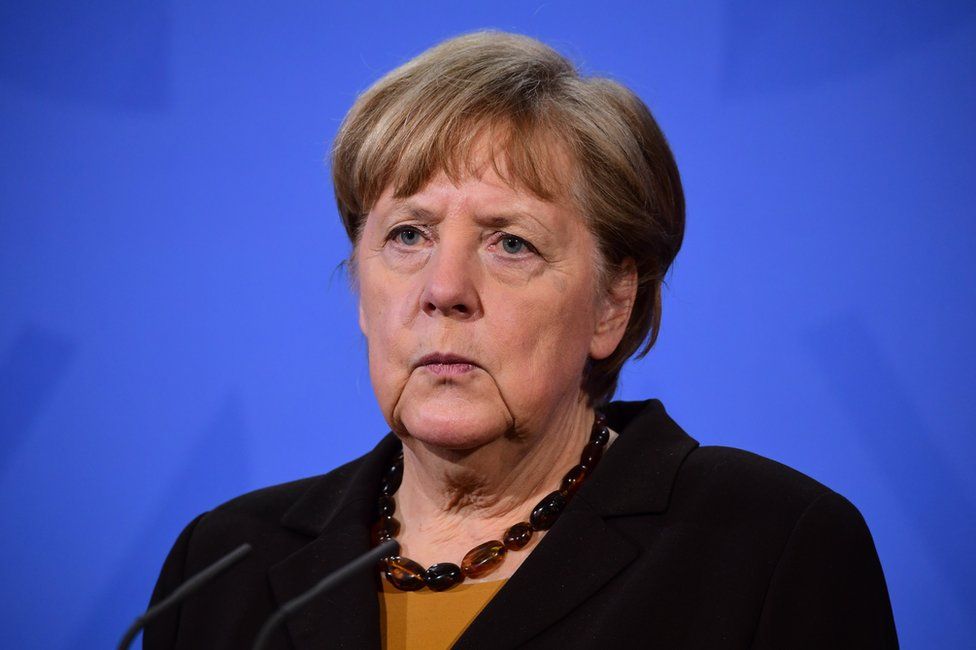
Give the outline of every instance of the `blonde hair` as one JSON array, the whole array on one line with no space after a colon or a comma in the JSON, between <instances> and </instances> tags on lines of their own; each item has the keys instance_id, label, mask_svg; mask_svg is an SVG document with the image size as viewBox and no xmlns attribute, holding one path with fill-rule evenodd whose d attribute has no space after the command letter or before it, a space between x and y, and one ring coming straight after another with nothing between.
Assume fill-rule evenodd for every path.
<instances>
[{"instance_id":1,"label":"blonde hair","mask_svg":"<svg viewBox=\"0 0 976 650\"><path fill-rule=\"evenodd\" d=\"M665 139L646 105L626 87L605 78L582 76L566 58L534 38L488 30L453 38L432 48L384 76L358 98L342 124L332 149L332 174L338 209L348 235L355 248L368 212L384 190L392 185L396 197L406 197L418 191L440 170L454 180L474 170L476 147L487 141L491 149L487 156L501 177L547 201L566 194L575 202L597 242L601 259L596 263L607 282L628 258L636 265L638 281L636 298L624 336L613 355L589 362L582 385L595 405L612 397L622 366L632 355L643 356L654 344L660 327L662 281L681 245L684 228L684 198L676 164ZM562 157L570 159L574 171L569 179L560 177Z\"/></svg>"}]
</instances>

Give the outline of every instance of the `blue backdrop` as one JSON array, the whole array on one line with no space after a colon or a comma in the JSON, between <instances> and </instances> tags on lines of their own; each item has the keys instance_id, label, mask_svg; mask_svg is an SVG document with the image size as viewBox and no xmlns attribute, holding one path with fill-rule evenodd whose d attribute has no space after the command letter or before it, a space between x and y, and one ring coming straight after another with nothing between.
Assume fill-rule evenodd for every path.
<instances>
[{"instance_id":1,"label":"blue backdrop","mask_svg":"<svg viewBox=\"0 0 976 650\"><path fill-rule=\"evenodd\" d=\"M608 74L635 88L655 112L676 153L688 196L688 235L669 282L661 339L647 359L626 369L620 396L661 398L677 421L702 443L740 446L792 465L851 498L869 522L885 569L899 631L906 648L962 647L976 635L976 476L973 472L976 297L972 256L976 240L976 6L972 2L719 0L698 3L638 2L343 3L81 2L49 0L0 4L0 556L0 646L7 648L108 648L146 602L161 562L179 530L194 515L242 491L327 470L369 449L387 429L374 403L348 281L335 269L347 252L323 160L340 121L358 93L384 72L446 37L485 26L524 32L554 45L592 72Z\"/></svg>"}]
</instances>

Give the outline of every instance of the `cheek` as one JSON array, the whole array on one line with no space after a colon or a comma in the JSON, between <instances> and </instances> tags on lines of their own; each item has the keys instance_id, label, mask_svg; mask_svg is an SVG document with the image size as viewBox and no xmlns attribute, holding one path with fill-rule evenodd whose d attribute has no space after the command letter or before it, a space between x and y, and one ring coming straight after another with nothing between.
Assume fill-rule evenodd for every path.
<instances>
[{"instance_id":1,"label":"cheek","mask_svg":"<svg viewBox=\"0 0 976 650\"><path fill-rule=\"evenodd\" d=\"M588 353L593 330L592 295L584 289L572 291L563 286L557 287L549 286L544 290L499 296L495 310L497 327L493 327L496 350L502 359L500 366L502 390L514 399L528 398L539 393L556 393L575 390L579 383Z\"/></svg>"},{"instance_id":2,"label":"cheek","mask_svg":"<svg viewBox=\"0 0 976 650\"><path fill-rule=\"evenodd\" d=\"M386 270L380 256L375 254L359 261L359 301L363 333L367 338L371 349L379 351L389 344L390 338L396 334L399 322L397 314L402 308L406 288L398 286L398 278Z\"/></svg>"},{"instance_id":3,"label":"cheek","mask_svg":"<svg viewBox=\"0 0 976 650\"><path fill-rule=\"evenodd\" d=\"M382 405L396 399L406 379L408 365L401 358L409 348L404 339L410 332L403 324L402 311L403 292L399 292L391 283L371 276L368 280L360 279L360 307L363 333L367 341L368 359L371 380L378 399Z\"/></svg>"}]
</instances>

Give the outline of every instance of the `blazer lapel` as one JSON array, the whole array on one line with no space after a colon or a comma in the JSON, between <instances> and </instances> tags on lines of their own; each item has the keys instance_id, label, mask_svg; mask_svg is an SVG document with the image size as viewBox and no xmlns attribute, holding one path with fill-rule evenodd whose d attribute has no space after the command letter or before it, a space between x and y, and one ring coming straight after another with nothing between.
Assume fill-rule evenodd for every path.
<instances>
[{"instance_id":1,"label":"blazer lapel","mask_svg":"<svg viewBox=\"0 0 976 650\"><path fill-rule=\"evenodd\" d=\"M318 482L284 515L282 525L314 539L270 568L269 578L278 607L310 588L327 575L370 550L369 527L374 516L381 474L399 447L399 442L391 433L353 469L343 473L343 467ZM361 577L350 578L318 597L286 620L287 631L294 646L300 650L310 650L328 647L376 649L380 647L379 607L375 577L365 574Z\"/></svg>"},{"instance_id":2,"label":"blazer lapel","mask_svg":"<svg viewBox=\"0 0 976 650\"><path fill-rule=\"evenodd\" d=\"M583 486L556 523L525 561L466 630L454 647L459 649L484 647L505 648L519 647L567 615L598 591L636 559L641 550L617 532L612 523L613 517L664 512L667 508L674 481L683 459L699 444L670 419L658 400L643 402L614 402L606 410L610 426L621 434L588 483Z\"/></svg>"},{"instance_id":3,"label":"blazer lapel","mask_svg":"<svg viewBox=\"0 0 976 650\"><path fill-rule=\"evenodd\" d=\"M375 582L365 576L346 580L317 598L286 620L286 626L294 646L300 650L330 647L351 648L380 648L379 612ZM279 606L298 596L329 574L368 550L369 545L361 526L335 526L297 552L270 568L270 578L274 595Z\"/></svg>"},{"instance_id":4,"label":"blazer lapel","mask_svg":"<svg viewBox=\"0 0 976 650\"><path fill-rule=\"evenodd\" d=\"M521 566L466 630L454 647L459 649L485 647L487 639L494 648L511 648L518 647L557 621L597 591L637 557L638 549L606 525L599 515L587 506L566 511Z\"/></svg>"}]
</instances>

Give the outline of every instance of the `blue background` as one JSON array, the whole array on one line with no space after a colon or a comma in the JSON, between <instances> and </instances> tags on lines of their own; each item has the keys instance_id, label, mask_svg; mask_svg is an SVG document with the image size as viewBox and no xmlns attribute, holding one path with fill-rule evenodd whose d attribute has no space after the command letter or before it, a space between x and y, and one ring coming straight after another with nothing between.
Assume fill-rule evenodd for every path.
<instances>
[{"instance_id":1,"label":"blue background","mask_svg":"<svg viewBox=\"0 0 976 650\"><path fill-rule=\"evenodd\" d=\"M369 449L387 429L374 404L348 281L336 268L349 250L335 211L324 158L341 119L357 94L383 73L445 37L485 26L524 32L556 46L591 72L610 74L635 89L654 110L676 153L688 196L688 235L669 282L661 339L648 358L626 369L620 397L660 397L678 422L702 443L740 446L794 466L848 496L868 519L883 563L904 648L964 647L976 633L976 475L973 471L976 298L972 257L976 238L976 6L971 2L891 2L724 0L697 3L541 2L342 4L63 2L0 3L0 558L0 647L108 648L147 600L161 562L179 530L193 515L245 490L327 470Z\"/></svg>"}]
</instances>

